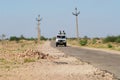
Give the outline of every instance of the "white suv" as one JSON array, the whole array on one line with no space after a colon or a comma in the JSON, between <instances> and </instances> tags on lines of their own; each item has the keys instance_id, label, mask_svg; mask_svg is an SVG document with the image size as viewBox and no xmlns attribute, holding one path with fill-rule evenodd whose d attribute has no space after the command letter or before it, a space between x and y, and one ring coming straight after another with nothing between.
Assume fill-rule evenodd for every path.
<instances>
[{"instance_id":1,"label":"white suv","mask_svg":"<svg viewBox=\"0 0 120 80\"><path fill-rule=\"evenodd\" d=\"M64 31L63 32L62 34L60 30L60 32L56 37L56 47L59 45L64 45L66 48L67 44L66 35Z\"/></svg>"}]
</instances>

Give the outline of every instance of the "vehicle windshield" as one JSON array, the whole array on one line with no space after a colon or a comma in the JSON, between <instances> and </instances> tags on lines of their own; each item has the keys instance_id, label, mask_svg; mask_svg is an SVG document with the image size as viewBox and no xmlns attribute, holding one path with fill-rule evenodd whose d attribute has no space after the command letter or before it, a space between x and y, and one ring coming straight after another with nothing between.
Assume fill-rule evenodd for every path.
<instances>
[{"instance_id":1,"label":"vehicle windshield","mask_svg":"<svg viewBox=\"0 0 120 80\"><path fill-rule=\"evenodd\" d=\"M64 36L57 36L57 38L67 38Z\"/></svg>"}]
</instances>

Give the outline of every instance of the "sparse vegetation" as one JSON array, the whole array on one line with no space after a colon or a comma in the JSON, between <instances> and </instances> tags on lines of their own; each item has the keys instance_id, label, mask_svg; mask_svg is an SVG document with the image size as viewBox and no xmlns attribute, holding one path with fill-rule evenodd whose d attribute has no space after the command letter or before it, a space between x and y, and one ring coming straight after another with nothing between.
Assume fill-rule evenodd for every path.
<instances>
[{"instance_id":1,"label":"sparse vegetation","mask_svg":"<svg viewBox=\"0 0 120 80\"><path fill-rule=\"evenodd\" d=\"M16 66L18 66L14 64L20 64L25 62L23 61L27 62L31 62L34 60L30 59L32 60L27 59L29 60L24 60L24 58L19 54L25 54L26 50L30 49L34 50L37 46L34 41L29 41L23 40L25 41L19 41L19 43L16 43L16 41L4 41L5 43L3 46L1 41L0 44L0 66L1 64L0 69L3 68L1 69L6 68L4 69L9 68L11 68ZM16 39L16 37L13 37L13 39Z\"/></svg>"},{"instance_id":2,"label":"sparse vegetation","mask_svg":"<svg viewBox=\"0 0 120 80\"><path fill-rule=\"evenodd\" d=\"M120 35L116 40L117 43L120 43Z\"/></svg>"},{"instance_id":3,"label":"sparse vegetation","mask_svg":"<svg viewBox=\"0 0 120 80\"><path fill-rule=\"evenodd\" d=\"M28 63L37 61L39 59L45 59L47 56L38 51L37 50L37 46L40 44L36 44L35 40L25 40L25 37L21 36L21 38L14 36L12 37L10 37L10 41L8 40L4 40L4 45L2 45L2 40L0 43L0 70L3 69L11 69L16 68L25 63ZM44 41L43 39L40 43L41 46L44 42ZM18 42L16 44L16 41L20 41Z\"/></svg>"},{"instance_id":4,"label":"sparse vegetation","mask_svg":"<svg viewBox=\"0 0 120 80\"><path fill-rule=\"evenodd\" d=\"M12 41L20 42L18 41L21 39L15 36L11 36L9 40Z\"/></svg>"},{"instance_id":5,"label":"sparse vegetation","mask_svg":"<svg viewBox=\"0 0 120 80\"><path fill-rule=\"evenodd\" d=\"M108 44L108 48L112 48L113 46L110 44Z\"/></svg>"},{"instance_id":6,"label":"sparse vegetation","mask_svg":"<svg viewBox=\"0 0 120 80\"><path fill-rule=\"evenodd\" d=\"M91 38L92 39L88 38L86 35L85 37L80 39L80 42L78 43L77 39L74 38L69 38L68 41L68 43L73 45L77 45L77 46L86 46L86 47L93 47L93 48L103 48L103 49L111 49L111 50L117 50L117 51L120 51L120 36L108 36L104 38ZM80 45L79 45L80 44Z\"/></svg>"},{"instance_id":7,"label":"sparse vegetation","mask_svg":"<svg viewBox=\"0 0 120 80\"><path fill-rule=\"evenodd\" d=\"M83 46L87 45L89 38L86 36L84 36L84 38L80 40L80 45Z\"/></svg>"},{"instance_id":8,"label":"sparse vegetation","mask_svg":"<svg viewBox=\"0 0 120 80\"><path fill-rule=\"evenodd\" d=\"M4 58L0 58L0 62L2 62L6 60Z\"/></svg>"},{"instance_id":9,"label":"sparse vegetation","mask_svg":"<svg viewBox=\"0 0 120 80\"><path fill-rule=\"evenodd\" d=\"M120 43L120 36L107 36L107 37L103 39L104 44L105 43L112 42Z\"/></svg>"},{"instance_id":10,"label":"sparse vegetation","mask_svg":"<svg viewBox=\"0 0 120 80\"><path fill-rule=\"evenodd\" d=\"M35 59L27 58L25 58L24 61L24 63L35 62Z\"/></svg>"},{"instance_id":11,"label":"sparse vegetation","mask_svg":"<svg viewBox=\"0 0 120 80\"><path fill-rule=\"evenodd\" d=\"M9 41L14 41L18 42L22 40L24 40L35 41L38 39L36 38L32 38L34 37L28 38L27 38L22 35L20 37L12 36L9 38ZM48 39L46 38L43 36L42 35L40 39L46 41Z\"/></svg>"},{"instance_id":12,"label":"sparse vegetation","mask_svg":"<svg viewBox=\"0 0 120 80\"><path fill-rule=\"evenodd\" d=\"M92 40L92 44L96 44L97 40L95 38L93 39Z\"/></svg>"}]
</instances>

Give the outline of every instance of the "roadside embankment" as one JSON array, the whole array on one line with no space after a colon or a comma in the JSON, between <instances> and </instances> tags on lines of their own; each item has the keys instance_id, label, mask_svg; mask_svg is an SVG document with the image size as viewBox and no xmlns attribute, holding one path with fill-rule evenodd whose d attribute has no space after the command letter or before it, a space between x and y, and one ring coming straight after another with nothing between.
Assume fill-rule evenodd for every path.
<instances>
[{"instance_id":1,"label":"roadside embankment","mask_svg":"<svg viewBox=\"0 0 120 80\"><path fill-rule=\"evenodd\" d=\"M118 80L114 78L113 74L111 74L105 71L102 71L87 63L79 60L74 57L68 56L66 55L62 52L56 49L51 47L49 41L48 41L43 44L44 45L39 45L37 50L45 55L47 55L46 58L41 58L34 62L26 63L21 65L20 67L9 70L4 71L0 71L0 80Z\"/></svg>"}]
</instances>

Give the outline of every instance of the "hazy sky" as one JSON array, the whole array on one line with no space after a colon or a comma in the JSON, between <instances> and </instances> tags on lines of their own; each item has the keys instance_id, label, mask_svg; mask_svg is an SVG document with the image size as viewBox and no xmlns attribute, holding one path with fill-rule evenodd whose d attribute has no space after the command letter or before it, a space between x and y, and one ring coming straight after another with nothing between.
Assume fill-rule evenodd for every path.
<instances>
[{"instance_id":1,"label":"hazy sky","mask_svg":"<svg viewBox=\"0 0 120 80\"><path fill-rule=\"evenodd\" d=\"M46 37L51 37L56 36L59 30L65 30L67 34L68 37L75 37L76 35L76 31L75 16L71 15L73 14L71 13L75 11L75 7L77 7L80 12L80 15L78 16L79 20L79 32L80 37L86 36L91 37L103 37L109 35L120 35L120 0L0 0L0 35L4 33L7 37L12 36L18 36L23 35L26 37L37 37L37 23L36 19L39 13L43 19L41 22L41 34Z\"/></svg>"}]
</instances>

